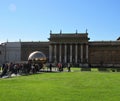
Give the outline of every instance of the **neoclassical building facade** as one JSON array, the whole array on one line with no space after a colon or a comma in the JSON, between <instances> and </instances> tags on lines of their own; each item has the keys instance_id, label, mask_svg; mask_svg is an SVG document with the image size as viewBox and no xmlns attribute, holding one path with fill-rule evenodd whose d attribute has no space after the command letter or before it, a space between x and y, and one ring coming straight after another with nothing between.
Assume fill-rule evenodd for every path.
<instances>
[{"instance_id":1,"label":"neoclassical building facade","mask_svg":"<svg viewBox=\"0 0 120 101\"><path fill-rule=\"evenodd\" d=\"M50 32L50 34L49 41L43 42L6 42L1 44L0 47L0 64L2 64L6 62L16 62L27 61L30 54L31 53L35 51L39 51L43 52L46 56L48 60L47 62L54 63L60 63L58 62L65 63L72 63L73 65L90 66L88 65L95 66L120 66L120 38L114 41L90 41L90 39L87 32L83 33L78 33L77 31L74 33L62 33L60 30L60 33L54 33Z\"/></svg>"},{"instance_id":2,"label":"neoclassical building facade","mask_svg":"<svg viewBox=\"0 0 120 101\"><path fill-rule=\"evenodd\" d=\"M67 62L72 63L88 63L88 47L89 49L88 44L89 46L88 42L89 38L88 39L88 34L86 33L74 33L76 34L71 33L67 33L63 34L61 33L59 34L50 34L49 43L49 62L56 62L69 63Z\"/></svg>"}]
</instances>

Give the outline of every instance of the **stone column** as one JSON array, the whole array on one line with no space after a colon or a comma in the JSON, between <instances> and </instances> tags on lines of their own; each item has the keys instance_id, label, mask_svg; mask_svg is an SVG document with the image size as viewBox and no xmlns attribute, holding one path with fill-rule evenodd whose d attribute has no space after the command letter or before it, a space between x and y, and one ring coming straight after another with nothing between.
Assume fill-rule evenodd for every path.
<instances>
[{"instance_id":1,"label":"stone column","mask_svg":"<svg viewBox=\"0 0 120 101\"><path fill-rule=\"evenodd\" d=\"M54 46L54 62L58 61L56 59L56 43Z\"/></svg>"},{"instance_id":2,"label":"stone column","mask_svg":"<svg viewBox=\"0 0 120 101\"><path fill-rule=\"evenodd\" d=\"M64 56L65 61L63 62L67 63L67 45L65 43L65 48L64 55L65 57Z\"/></svg>"},{"instance_id":3,"label":"stone column","mask_svg":"<svg viewBox=\"0 0 120 101\"><path fill-rule=\"evenodd\" d=\"M88 44L86 44L86 62L88 62Z\"/></svg>"},{"instance_id":4,"label":"stone column","mask_svg":"<svg viewBox=\"0 0 120 101\"><path fill-rule=\"evenodd\" d=\"M78 59L77 61L78 57L78 45L76 43L75 48L75 61L77 64Z\"/></svg>"},{"instance_id":5,"label":"stone column","mask_svg":"<svg viewBox=\"0 0 120 101\"><path fill-rule=\"evenodd\" d=\"M81 62L83 62L83 45L81 43Z\"/></svg>"},{"instance_id":6,"label":"stone column","mask_svg":"<svg viewBox=\"0 0 120 101\"><path fill-rule=\"evenodd\" d=\"M72 43L70 46L70 62L72 62Z\"/></svg>"},{"instance_id":7,"label":"stone column","mask_svg":"<svg viewBox=\"0 0 120 101\"><path fill-rule=\"evenodd\" d=\"M59 62L61 62L61 43L59 46Z\"/></svg>"},{"instance_id":8,"label":"stone column","mask_svg":"<svg viewBox=\"0 0 120 101\"><path fill-rule=\"evenodd\" d=\"M49 62L52 62L52 45L49 45Z\"/></svg>"}]
</instances>

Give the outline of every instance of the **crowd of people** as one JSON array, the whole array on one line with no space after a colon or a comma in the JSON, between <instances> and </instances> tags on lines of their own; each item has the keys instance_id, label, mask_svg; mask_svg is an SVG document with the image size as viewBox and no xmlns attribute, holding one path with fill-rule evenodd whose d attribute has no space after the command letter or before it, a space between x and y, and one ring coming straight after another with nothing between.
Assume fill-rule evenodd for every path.
<instances>
[{"instance_id":1,"label":"crowd of people","mask_svg":"<svg viewBox=\"0 0 120 101\"><path fill-rule=\"evenodd\" d=\"M44 64L40 63L15 63L17 64L11 63L5 63L7 64L3 64L1 68L2 72L0 73L0 77L1 79L4 75L5 76L11 77L12 74L19 75L25 75L37 73L42 71L48 71L52 72L54 67L54 71L58 71L61 72L65 70L63 69L67 67L69 73L71 71L70 67L71 69L71 64L70 63L66 64L64 64L60 63L56 64L56 66L51 63L48 63L48 65L44 66ZM45 69L46 67L46 70Z\"/></svg>"},{"instance_id":2,"label":"crowd of people","mask_svg":"<svg viewBox=\"0 0 120 101\"><path fill-rule=\"evenodd\" d=\"M23 63L19 63L15 64L11 63L5 63L7 64L3 64L1 68L2 68L2 73L1 71L0 77L2 77L8 75L6 76L11 77L12 74L16 74L15 75L19 74L20 75L34 73L39 72L39 70L44 66L41 64L37 64Z\"/></svg>"}]
</instances>

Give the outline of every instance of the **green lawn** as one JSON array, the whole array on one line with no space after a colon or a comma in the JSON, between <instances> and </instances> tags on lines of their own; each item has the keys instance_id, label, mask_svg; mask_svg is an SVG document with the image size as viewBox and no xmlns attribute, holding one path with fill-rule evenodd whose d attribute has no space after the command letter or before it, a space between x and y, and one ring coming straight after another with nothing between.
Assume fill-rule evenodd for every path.
<instances>
[{"instance_id":1,"label":"green lawn","mask_svg":"<svg viewBox=\"0 0 120 101\"><path fill-rule=\"evenodd\" d=\"M120 73L114 72L99 72L95 71L91 72L84 72L78 71L74 69L73 72L69 72L53 73L42 73L33 75L25 76L14 77L12 78L0 79L0 101L119 101L120 99Z\"/></svg>"}]
</instances>

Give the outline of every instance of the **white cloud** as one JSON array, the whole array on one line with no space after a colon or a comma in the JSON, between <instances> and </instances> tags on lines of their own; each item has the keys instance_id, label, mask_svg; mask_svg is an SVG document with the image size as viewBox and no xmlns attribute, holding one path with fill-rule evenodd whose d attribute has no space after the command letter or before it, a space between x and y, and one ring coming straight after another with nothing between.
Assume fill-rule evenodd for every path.
<instances>
[{"instance_id":1,"label":"white cloud","mask_svg":"<svg viewBox=\"0 0 120 101\"><path fill-rule=\"evenodd\" d=\"M16 5L12 3L9 5L9 9L11 12L15 12L16 10Z\"/></svg>"}]
</instances>

